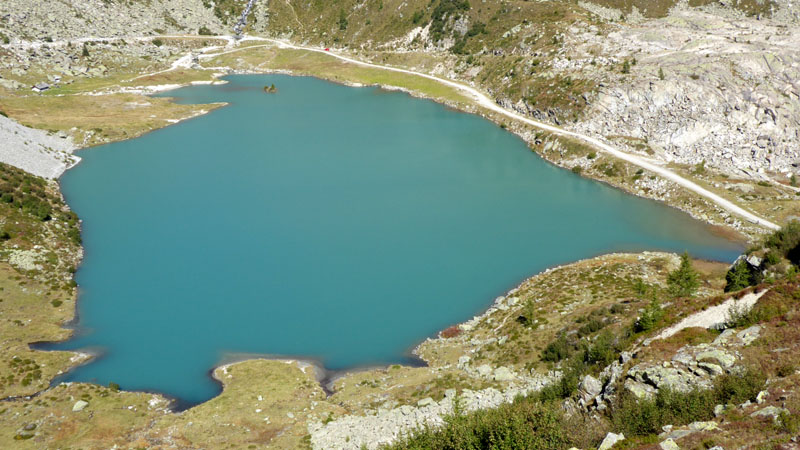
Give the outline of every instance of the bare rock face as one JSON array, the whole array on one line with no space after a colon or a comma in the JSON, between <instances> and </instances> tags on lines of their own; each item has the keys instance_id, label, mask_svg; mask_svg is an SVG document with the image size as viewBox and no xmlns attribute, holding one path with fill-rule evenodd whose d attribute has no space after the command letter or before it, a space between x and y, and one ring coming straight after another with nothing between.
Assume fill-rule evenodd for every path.
<instances>
[{"instance_id":1,"label":"bare rock face","mask_svg":"<svg viewBox=\"0 0 800 450\"><path fill-rule=\"evenodd\" d=\"M635 27L621 27L601 42L589 32L575 32L570 39L574 47L602 45L604 55L618 55L619 60L638 60L628 74L612 75L600 88L581 122L572 126L576 130L604 137L623 136L645 142L649 155L663 161L694 165L702 163L726 173L757 178L768 172L788 176L799 172L800 150L796 144L800 136L800 69L800 29L771 21L713 15L696 10L677 8L669 17L640 23ZM628 151L643 151L632 147Z\"/></svg>"}]
</instances>

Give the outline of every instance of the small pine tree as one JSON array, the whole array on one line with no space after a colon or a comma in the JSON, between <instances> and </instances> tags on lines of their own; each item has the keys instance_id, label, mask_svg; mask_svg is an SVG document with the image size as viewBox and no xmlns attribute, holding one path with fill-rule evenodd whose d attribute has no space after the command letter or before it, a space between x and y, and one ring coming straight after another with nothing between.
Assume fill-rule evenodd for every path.
<instances>
[{"instance_id":1,"label":"small pine tree","mask_svg":"<svg viewBox=\"0 0 800 450\"><path fill-rule=\"evenodd\" d=\"M626 74L628 74L630 71L630 62L627 60L625 60L622 65L621 73Z\"/></svg>"},{"instance_id":2,"label":"small pine tree","mask_svg":"<svg viewBox=\"0 0 800 450\"><path fill-rule=\"evenodd\" d=\"M660 80L664 80L665 78L665 74L663 70L663 68L659 68L658 76Z\"/></svg>"},{"instance_id":3,"label":"small pine tree","mask_svg":"<svg viewBox=\"0 0 800 450\"><path fill-rule=\"evenodd\" d=\"M648 291L648 285L640 278L638 278L634 283L634 289L636 293L639 298L644 298L644 297Z\"/></svg>"},{"instance_id":4,"label":"small pine tree","mask_svg":"<svg viewBox=\"0 0 800 450\"><path fill-rule=\"evenodd\" d=\"M654 292L648 305L637 320L634 327L636 332L644 332L654 329L664 314L659 301L655 293Z\"/></svg>"},{"instance_id":5,"label":"small pine tree","mask_svg":"<svg viewBox=\"0 0 800 450\"><path fill-rule=\"evenodd\" d=\"M795 174L792 174L790 178L790 180L791 186L796 187L797 185L797 178Z\"/></svg>"},{"instance_id":6,"label":"small pine tree","mask_svg":"<svg viewBox=\"0 0 800 450\"><path fill-rule=\"evenodd\" d=\"M749 286L752 280L752 274L748 264L744 261L739 261L726 273L726 282L725 291L727 292L739 290Z\"/></svg>"},{"instance_id":7,"label":"small pine tree","mask_svg":"<svg viewBox=\"0 0 800 450\"><path fill-rule=\"evenodd\" d=\"M347 29L348 23L347 17L345 12L344 9L340 9L339 19L338 22L339 28L342 32L343 31Z\"/></svg>"},{"instance_id":8,"label":"small pine tree","mask_svg":"<svg viewBox=\"0 0 800 450\"><path fill-rule=\"evenodd\" d=\"M89 57L90 54L89 53L87 45L84 43L82 50L82 56L85 57Z\"/></svg>"},{"instance_id":9,"label":"small pine tree","mask_svg":"<svg viewBox=\"0 0 800 450\"><path fill-rule=\"evenodd\" d=\"M693 295L699 286L698 275L692 265L688 252L685 252L681 257L680 267L669 274L667 280L670 293L676 297L684 297Z\"/></svg>"}]
</instances>

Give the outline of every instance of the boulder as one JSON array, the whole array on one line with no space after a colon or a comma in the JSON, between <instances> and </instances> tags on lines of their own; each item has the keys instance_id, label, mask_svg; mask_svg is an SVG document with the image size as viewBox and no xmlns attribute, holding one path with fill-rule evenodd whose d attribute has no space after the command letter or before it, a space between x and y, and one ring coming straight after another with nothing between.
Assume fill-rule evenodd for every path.
<instances>
[{"instance_id":1,"label":"boulder","mask_svg":"<svg viewBox=\"0 0 800 450\"><path fill-rule=\"evenodd\" d=\"M667 439L659 444L660 449L665 450L680 450L680 448L675 442L673 439Z\"/></svg>"},{"instance_id":2,"label":"boulder","mask_svg":"<svg viewBox=\"0 0 800 450\"><path fill-rule=\"evenodd\" d=\"M736 361L736 357L722 350L718 349L711 350L705 351L696 355L697 361L706 361L704 362L712 361L725 368L729 368L733 366Z\"/></svg>"},{"instance_id":3,"label":"boulder","mask_svg":"<svg viewBox=\"0 0 800 450\"><path fill-rule=\"evenodd\" d=\"M781 414L788 414L789 412L787 409L773 406L768 406L751 414L751 417L772 417L775 421L779 418Z\"/></svg>"},{"instance_id":4,"label":"boulder","mask_svg":"<svg viewBox=\"0 0 800 450\"><path fill-rule=\"evenodd\" d=\"M608 450L618 443L624 440L625 438L623 434L608 433L599 446L597 450Z\"/></svg>"},{"instance_id":5,"label":"boulder","mask_svg":"<svg viewBox=\"0 0 800 450\"><path fill-rule=\"evenodd\" d=\"M626 379L624 385L625 389L632 393L635 396L640 399L646 399L650 397L655 394L656 390L651 386L647 384L636 381L631 379Z\"/></svg>"},{"instance_id":6,"label":"boulder","mask_svg":"<svg viewBox=\"0 0 800 450\"><path fill-rule=\"evenodd\" d=\"M89 403L83 400L78 400L73 406L72 410L73 412L77 412L81 411L86 408L89 404Z\"/></svg>"},{"instance_id":7,"label":"boulder","mask_svg":"<svg viewBox=\"0 0 800 450\"><path fill-rule=\"evenodd\" d=\"M496 381L511 381L516 378L513 372L506 367L502 366L494 370L493 379Z\"/></svg>"},{"instance_id":8,"label":"boulder","mask_svg":"<svg viewBox=\"0 0 800 450\"><path fill-rule=\"evenodd\" d=\"M719 365L711 363L705 362L698 363L698 367L706 371L709 375L714 376L720 375L724 373L724 370Z\"/></svg>"},{"instance_id":9,"label":"boulder","mask_svg":"<svg viewBox=\"0 0 800 450\"><path fill-rule=\"evenodd\" d=\"M476 368L478 373L481 377L485 377L489 376L492 372L492 368L488 364L484 364Z\"/></svg>"},{"instance_id":10,"label":"boulder","mask_svg":"<svg viewBox=\"0 0 800 450\"><path fill-rule=\"evenodd\" d=\"M688 425L689 429L693 431L710 431L718 429L717 423L713 421L699 421L697 422L693 422Z\"/></svg>"},{"instance_id":11,"label":"boulder","mask_svg":"<svg viewBox=\"0 0 800 450\"><path fill-rule=\"evenodd\" d=\"M602 392L603 385L599 380L590 375L586 375L579 384L578 388L579 394L585 405L587 405Z\"/></svg>"},{"instance_id":12,"label":"boulder","mask_svg":"<svg viewBox=\"0 0 800 450\"><path fill-rule=\"evenodd\" d=\"M423 407L428 406L434 403L434 401L431 397L427 397L418 401L417 404L419 407Z\"/></svg>"},{"instance_id":13,"label":"boulder","mask_svg":"<svg viewBox=\"0 0 800 450\"><path fill-rule=\"evenodd\" d=\"M741 339L744 345L750 345L754 341L760 336L761 327L757 325L754 325L738 333L737 336L740 340Z\"/></svg>"}]
</instances>

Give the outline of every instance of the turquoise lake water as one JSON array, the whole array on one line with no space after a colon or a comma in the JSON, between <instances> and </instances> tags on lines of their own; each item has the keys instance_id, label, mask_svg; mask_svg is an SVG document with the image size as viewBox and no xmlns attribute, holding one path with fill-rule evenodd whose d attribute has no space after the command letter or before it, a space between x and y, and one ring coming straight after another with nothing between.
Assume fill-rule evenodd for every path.
<instances>
[{"instance_id":1,"label":"turquoise lake water","mask_svg":"<svg viewBox=\"0 0 800 450\"><path fill-rule=\"evenodd\" d=\"M732 261L742 247L712 234L705 226L674 209L624 193L550 165L531 152L519 138L476 116L455 112L433 102L375 88L351 88L307 77L261 76L229 76L230 85L189 87L168 93L185 103L229 102L228 107L136 139L81 151L82 162L60 180L67 201L83 220L85 259L76 276L80 287L76 338L48 348L95 350L100 358L67 374L67 381L118 382L124 389L160 391L179 399L186 405L204 401L220 392L208 371L231 353L256 353L317 359L330 370L408 361L409 350L421 340L454 323L468 319L525 278L551 266L614 251L653 249L689 252L703 258ZM263 94L262 86L275 83L278 94Z\"/></svg>"}]
</instances>

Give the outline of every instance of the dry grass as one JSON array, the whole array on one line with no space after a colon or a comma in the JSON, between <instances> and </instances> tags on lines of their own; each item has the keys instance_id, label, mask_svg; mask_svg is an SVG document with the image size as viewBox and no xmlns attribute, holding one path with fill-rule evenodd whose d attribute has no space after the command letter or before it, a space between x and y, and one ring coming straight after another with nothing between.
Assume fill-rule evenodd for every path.
<instances>
[{"instance_id":1,"label":"dry grass","mask_svg":"<svg viewBox=\"0 0 800 450\"><path fill-rule=\"evenodd\" d=\"M84 95L62 96L33 96L0 98L0 108L10 116L26 126L53 131L63 131L73 134L79 143L83 141L88 145L103 143L132 138L152 130L169 125L171 119L191 117L199 112L214 107L209 105L180 105L163 98L153 98L135 94L114 94L97 96Z\"/></svg>"}]
</instances>

